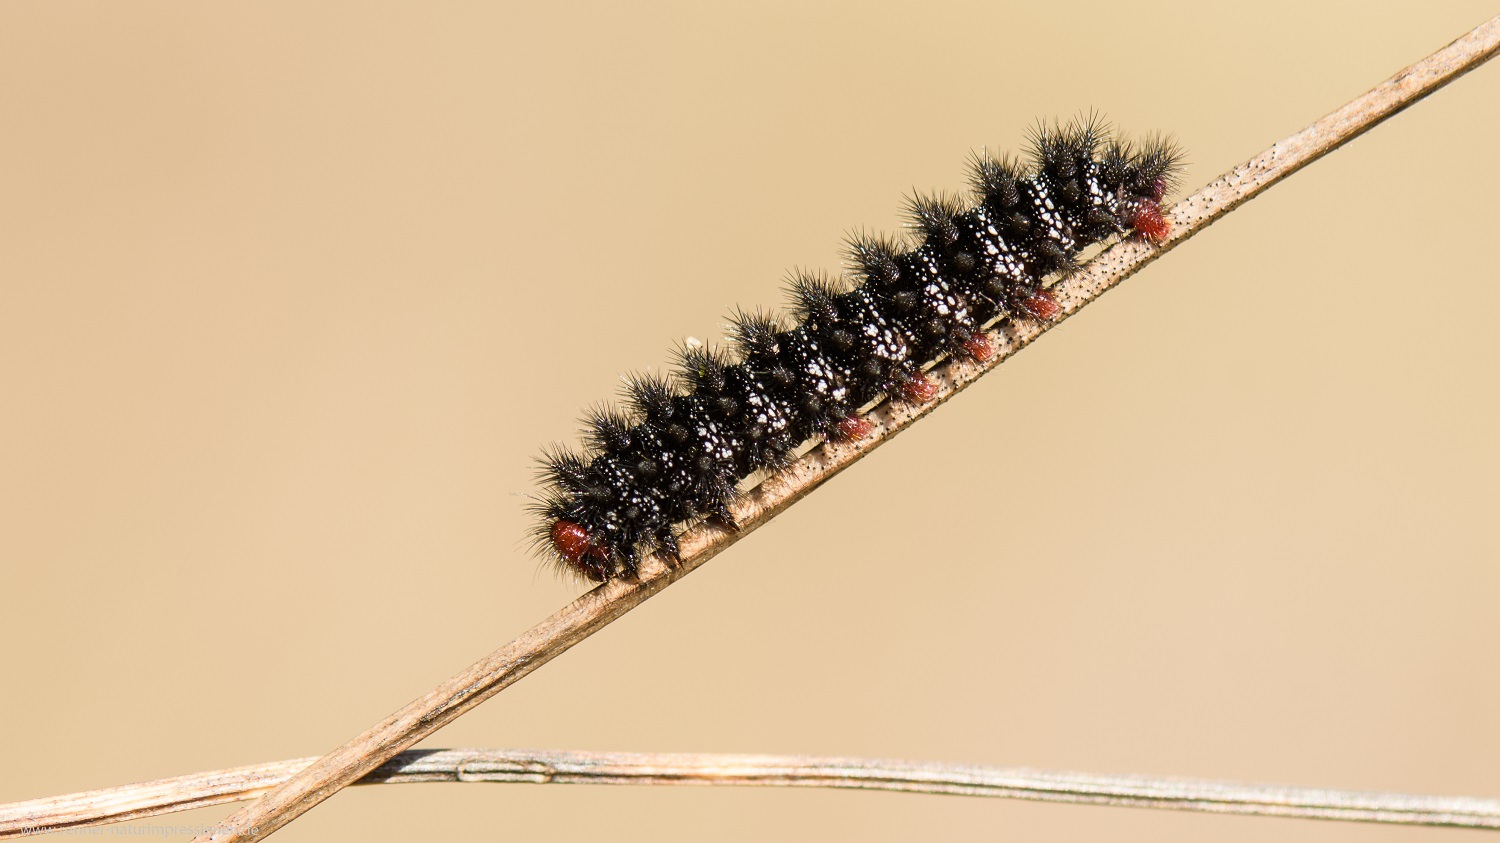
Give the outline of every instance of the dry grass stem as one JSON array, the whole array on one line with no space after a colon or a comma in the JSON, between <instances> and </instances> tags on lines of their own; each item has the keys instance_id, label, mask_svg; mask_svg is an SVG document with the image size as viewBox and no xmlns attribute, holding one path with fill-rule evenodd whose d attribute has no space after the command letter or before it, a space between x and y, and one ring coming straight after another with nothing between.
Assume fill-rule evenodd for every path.
<instances>
[{"instance_id":1,"label":"dry grass stem","mask_svg":"<svg viewBox=\"0 0 1500 843\"><path fill-rule=\"evenodd\" d=\"M648 559L637 582L613 581L592 590L551 617L296 774L252 804L241 809L196 842L240 843L262 838L368 773L689 573L876 448L1052 327L1026 319L1004 323L994 336L997 354L986 365L957 361L932 370L940 389L934 401L920 407L883 405L870 415L877 428L870 438L854 444L818 448L744 497L732 510L744 530L735 535L708 523L691 528L682 538L683 563L671 568L658 558ZM1078 273L1052 288L1068 317L1152 261L1257 194L1492 57L1500 46L1500 20L1498 16L1299 132L1275 144L1177 204L1170 211L1174 232L1159 249L1132 240L1114 245Z\"/></svg>"},{"instance_id":2,"label":"dry grass stem","mask_svg":"<svg viewBox=\"0 0 1500 843\"><path fill-rule=\"evenodd\" d=\"M1041 801L1394 824L1500 829L1500 800L1348 791L962 765L864 759L749 755L609 753L474 749L405 751L355 783L361 785L422 782L817 787L1023 799ZM0 806L0 839L136 819L256 797L318 761L314 757L189 775L132 785Z\"/></svg>"}]
</instances>

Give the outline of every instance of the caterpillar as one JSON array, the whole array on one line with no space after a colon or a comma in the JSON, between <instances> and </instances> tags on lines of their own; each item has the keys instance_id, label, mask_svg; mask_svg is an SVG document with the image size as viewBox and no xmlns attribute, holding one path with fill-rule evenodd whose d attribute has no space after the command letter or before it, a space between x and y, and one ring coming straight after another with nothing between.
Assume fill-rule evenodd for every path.
<instances>
[{"instance_id":1,"label":"caterpillar","mask_svg":"<svg viewBox=\"0 0 1500 843\"><path fill-rule=\"evenodd\" d=\"M1175 184L1183 156L1174 142L1158 136L1134 143L1118 139L1093 116L1032 131L1024 159L978 153L969 159L972 205L944 195L912 197L907 203L911 237L852 235L845 248L851 282L801 271L790 278L791 318L755 309L731 314L728 351L692 343L677 348L673 376L631 375L625 378L626 411L603 407L587 413L583 451L554 446L540 458L544 491L535 501L535 545L564 570L596 582L637 575L641 561L652 551L678 558L677 526L709 517L736 528L729 507L742 481L758 471L779 469L808 440L850 441L866 437L872 429L860 412L881 397L920 404L934 398L935 387L923 367L949 356L985 361L995 353L985 329L1005 319L1053 320L1062 310L1045 283L1077 270L1080 251L1118 235L1160 242L1170 231L1160 203Z\"/></svg>"}]
</instances>

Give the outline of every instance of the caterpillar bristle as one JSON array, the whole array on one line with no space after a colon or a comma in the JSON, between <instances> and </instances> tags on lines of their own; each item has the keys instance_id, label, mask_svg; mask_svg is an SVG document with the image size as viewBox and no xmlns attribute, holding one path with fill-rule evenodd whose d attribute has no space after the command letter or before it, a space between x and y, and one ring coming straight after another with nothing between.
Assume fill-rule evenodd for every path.
<instances>
[{"instance_id":1,"label":"caterpillar bristle","mask_svg":"<svg viewBox=\"0 0 1500 843\"><path fill-rule=\"evenodd\" d=\"M544 450L538 460L539 466L538 474L540 480L560 488L567 492L576 492L587 486L587 472L589 460L564 446L557 445Z\"/></svg>"},{"instance_id":2,"label":"caterpillar bristle","mask_svg":"<svg viewBox=\"0 0 1500 843\"><path fill-rule=\"evenodd\" d=\"M1018 206L1021 200L1017 185L1023 173L1023 167L1006 155L996 158L986 151L971 153L969 159L970 181L973 192L980 203L989 205L998 210L1007 210Z\"/></svg>"},{"instance_id":3,"label":"caterpillar bristle","mask_svg":"<svg viewBox=\"0 0 1500 843\"><path fill-rule=\"evenodd\" d=\"M750 310L735 309L728 318L728 335L732 346L741 360L748 364L760 363L764 364L774 360L779 352L778 335L784 330L781 321L776 315L766 313L757 308Z\"/></svg>"},{"instance_id":4,"label":"caterpillar bristle","mask_svg":"<svg viewBox=\"0 0 1500 843\"><path fill-rule=\"evenodd\" d=\"M589 450L595 453L624 450L630 447L633 441L630 435L632 421L622 412L606 405L598 405L586 411L584 418L584 441Z\"/></svg>"},{"instance_id":5,"label":"caterpillar bristle","mask_svg":"<svg viewBox=\"0 0 1500 843\"><path fill-rule=\"evenodd\" d=\"M649 552L676 558L679 526L705 517L733 524L731 509L741 482L757 472L780 469L810 439L846 441L867 437L874 427L858 410L883 396L917 405L935 399L938 386L923 368L947 356L987 362L996 350L985 327L1009 319L1054 320L1063 306L1047 288L1047 280L1075 272L1082 249L1115 236L1134 236L1160 244L1171 234L1161 202L1175 188L1184 153L1167 135L1122 141L1100 115L1090 112L1065 123L1035 123L1022 159L980 152L969 158L972 203L940 193L914 195L904 209L916 236L906 239L859 232L846 237L847 279L817 272L795 271L787 279L790 319L756 309L732 311L728 319L727 346L720 348L689 340L675 348L671 374L639 373L624 377L624 410L601 404L585 413L584 451L557 446L543 450L538 469L545 488L529 507L538 520L532 543L565 571L593 582L634 576Z\"/></svg>"},{"instance_id":6,"label":"caterpillar bristle","mask_svg":"<svg viewBox=\"0 0 1500 843\"><path fill-rule=\"evenodd\" d=\"M675 393L671 381L667 376L647 372L624 375L623 393L628 406L647 423L662 424L673 416L673 400Z\"/></svg>"},{"instance_id":7,"label":"caterpillar bristle","mask_svg":"<svg viewBox=\"0 0 1500 843\"><path fill-rule=\"evenodd\" d=\"M943 194L915 194L906 201L906 211L913 229L921 233L923 242L930 242L939 247L946 248L956 243L960 237L959 216L965 211L959 199Z\"/></svg>"},{"instance_id":8,"label":"caterpillar bristle","mask_svg":"<svg viewBox=\"0 0 1500 843\"><path fill-rule=\"evenodd\" d=\"M726 371L734 362L729 354L721 350L698 344L682 344L672 350L671 359L675 369L674 375L684 392L691 393L706 390L720 392L724 390L726 383Z\"/></svg>"},{"instance_id":9,"label":"caterpillar bristle","mask_svg":"<svg viewBox=\"0 0 1500 843\"><path fill-rule=\"evenodd\" d=\"M1165 135L1151 135L1142 142L1138 157L1140 173L1135 186L1143 190L1149 189L1149 195L1158 203L1178 187L1178 180L1184 157L1184 150L1173 137Z\"/></svg>"},{"instance_id":10,"label":"caterpillar bristle","mask_svg":"<svg viewBox=\"0 0 1500 843\"><path fill-rule=\"evenodd\" d=\"M786 281L795 319L802 324L825 325L836 323L838 319L837 301L839 293L838 284L822 273L797 270L793 272Z\"/></svg>"},{"instance_id":11,"label":"caterpillar bristle","mask_svg":"<svg viewBox=\"0 0 1500 843\"><path fill-rule=\"evenodd\" d=\"M885 235L861 232L848 235L844 251L849 269L861 279L887 287L893 286L900 280L900 269L897 259L904 250L896 239Z\"/></svg>"}]
</instances>

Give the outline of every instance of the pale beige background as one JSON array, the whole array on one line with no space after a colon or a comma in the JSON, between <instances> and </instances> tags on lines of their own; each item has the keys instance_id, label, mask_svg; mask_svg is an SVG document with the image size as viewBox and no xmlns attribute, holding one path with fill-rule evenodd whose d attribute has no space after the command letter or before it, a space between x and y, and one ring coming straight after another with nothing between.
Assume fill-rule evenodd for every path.
<instances>
[{"instance_id":1,"label":"pale beige background","mask_svg":"<svg viewBox=\"0 0 1500 843\"><path fill-rule=\"evenodd\" d=\"M5 596L0 801L326 751L578 594L522 552L533 457L545 442L572 439L580 408L613 393L621 371L662 364L673 339L715 336L730 305L776 304L787 267L835 267L844 231L896 226L903 191L959 187L970 148L1016 148L1032 120L1097 108L1133 130L1170 129L1191 152L1186 184L1194 187L1491 15L1491 3L656 5L8 2L0 10L0 586ZM443 732L429 745L849 754L1500 796L1500 565L1495 241L1500 64L1479 71L1288 182L1191 242L721 559ZM877 794L441 785L347 791L282 832L280 840L558 839L563 840L1458 840L1464 833ZM144 824L210 823L229 811L217 808Z\"/></svg>"}]
</instances>

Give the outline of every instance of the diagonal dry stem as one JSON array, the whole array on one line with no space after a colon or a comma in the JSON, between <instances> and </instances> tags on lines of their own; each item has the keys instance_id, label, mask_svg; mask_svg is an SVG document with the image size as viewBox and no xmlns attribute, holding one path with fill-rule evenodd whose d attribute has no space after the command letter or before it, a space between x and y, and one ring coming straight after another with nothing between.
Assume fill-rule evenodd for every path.
<instances>
[{"instance_id":1,"label":"diagonal dry stem","mask_svg":"<svg viewBox=\"0 0 1500 843\"><path fill-rule=\"evenodd\" d=\"M920 762L795 756L616 753L479 749L407 750L355 783L360 785L422 782L809 787L892 791L1312 819L1359 821L1388 824L1500 829L1500 800L1335 790ZM0 839L144 818L234 801L253 799L317 761L313 757L203 773L0 806Z\"/></svg>"},{"instance_id":2,"label":"diagonal dry stem","mask_svg":"<svg viewBox=\"0 0 1500 843\"><path fill-rule=\"evenodd\" d=\"M615 581L602 585L300 772L256 802L241 809L194 842L243 843L271 833L609 623L718 554L902 430L1052 327L1023 319L1006 323L993 335L997 354L984 365L958 360L932 370L939 389L934 400L920 407L886 405L870 413L876 432L860 443L818 448L744 497L732 510L743 531L733 534L711 524L697 525L681 538L683 561L673 569L657 558L648 559L637 582ZM1491 58L1500 47L1500 17L1496 17L1210 183L1170 209L1173 233L1158 249L1135 241L1120 242L1053 289L1068 317L1161 255L1262 191Z\"/></svg>"}]
</instances>

